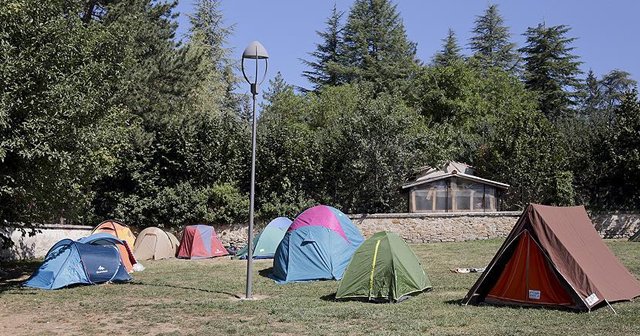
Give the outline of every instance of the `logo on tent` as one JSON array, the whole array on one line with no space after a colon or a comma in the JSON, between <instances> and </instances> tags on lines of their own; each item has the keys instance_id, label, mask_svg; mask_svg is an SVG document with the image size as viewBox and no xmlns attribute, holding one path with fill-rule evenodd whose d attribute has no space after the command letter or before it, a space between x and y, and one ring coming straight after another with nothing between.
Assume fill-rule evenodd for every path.
<instances>
[{"instance_id":1,"label":"logo on tent","mask_svg":"<svg viewBox=\"0 0 640 336\"><path fill-rule=\"evenodd\" d=\"M529 299L536 300L540 300L541 295L541 291L537 290L529 290L529 296L528 294Z\"/></svg>"},{"instance_id":2,"label":"logo on tent","mask_svg":"<svg viewBox=\"0 0 640 336\"><path fill-rule=\"evenodd\" d=\"M96 272L96 274L99 274L108 272L108 270L102 266L99 266Z\"/></svg>"},{"instance_id":3,"label":"logo on tent","mask_svg":"<svg viewBox=\"0 0 640 336\"><path fill-rule=\"evenodd\" d=\"M599 300L598 296L594 293L591 294L591 295L585 298L585 301L591 306L598 302Z\"/></svg>"}]
</instances>

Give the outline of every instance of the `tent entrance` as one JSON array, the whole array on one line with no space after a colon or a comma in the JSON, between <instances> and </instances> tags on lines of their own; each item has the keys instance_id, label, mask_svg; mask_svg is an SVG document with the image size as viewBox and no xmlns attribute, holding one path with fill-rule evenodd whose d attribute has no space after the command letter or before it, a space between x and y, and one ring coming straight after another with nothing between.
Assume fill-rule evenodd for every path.
<instances>
[{"instance_id":1,"label":"tent entrance","mask_svg":"<svg viewBox=\"0 0 640 336\"><path fill-rule=\"evenodd\" d=\"M78 251L88 279L92 283L99 283L111 281L116 276L121 264L120 256L115 246L107 246L83 244L76 244Z\"/></svg>"},{"instance_id":2,"label":"tent entrance","mask_svg":"<svg viewBox=\"0 0 640 336\"><path fill-rule=\"evenodd\" d=\"M547 305L572 307L576 305L571 295L561 281L547 257L541 250L539 246L526 229L518 238L518 244L513 253L495 284L486 297L486 301L492 303L534 305Z\"/></svg>"},{"instance_id":3,"label":"tent entrance","mask_svg":"<svg viewBox=\"0 0 640 336\"><path fill-rule=\"evenodd\" d=\"M158 238L156 234L152 234L148 236L150 240L149 245L152 249L151 250L151 257L152 259L156 259L156 253L158 246L157 247Z\"/></svg>"}]
</instances>

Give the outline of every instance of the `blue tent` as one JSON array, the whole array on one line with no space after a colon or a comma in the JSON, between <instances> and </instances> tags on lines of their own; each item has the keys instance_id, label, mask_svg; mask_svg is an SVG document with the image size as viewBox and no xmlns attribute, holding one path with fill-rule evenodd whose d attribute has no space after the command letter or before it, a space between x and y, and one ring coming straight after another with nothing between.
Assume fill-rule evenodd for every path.
<instances>
[{"instance_id":1,"label":"blue tent","mask_svg":"<svg viewBox=\"0 0 640 336\"><path fill-rule=\"evenodd\" d=\"M271 275L278 283L330 279L341 279L344 272L355 251L363 242L364 238L358 229L344 213L332 207L319 205L304 211L294 220L275 252L273 271Z\"/></svg>"},{"instance_id":2,"label":"blue tent","mask_svg":"<svg viewBox=\"0 0 640 336\"><path fill-rule=\"evenodd\" d=\"M99 233L76 241L64 239L55 244L48 252L43 263L23 285L29 287L45 289L57 289L76 284L92 284L108 282L122 282L132 280L122 263L117 244L123 242L108 234Z\"/></svg>"}]
</instances>

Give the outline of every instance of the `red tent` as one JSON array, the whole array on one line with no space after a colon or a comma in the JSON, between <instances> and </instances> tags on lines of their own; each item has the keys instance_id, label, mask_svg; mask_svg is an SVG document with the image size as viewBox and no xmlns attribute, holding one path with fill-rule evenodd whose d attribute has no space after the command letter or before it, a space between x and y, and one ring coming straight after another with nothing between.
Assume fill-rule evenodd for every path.
<instances>
[{"instance_id":1,"label":"red tent","mask_svg":"<svg viewBox=\"0 0 640 336\"><path fill-rule=\"evenodd\" d=\"M183 230L182 239L181 239L177 256L179 258L191 259L206 258L228 255L227 251L217 237L217 234L212 226L200 225L189 225Z\"/></svg>"},{"instance_id":2,"label":"red tent","mask_svg":"<svg viewBox=\"0 0 640 336\"><path fill-rule=\"evenodd\" d=\"M556 207L531 204L527 207L499 250L484 272L463 300L463 304L476 304L482 302L513 305L562 307L579 310L590 310L601 304L632 299L640 295L640 284L632 274L622 265L604 243L594 228L583 206L565 207Z\"/></svg>"}]
</instances>

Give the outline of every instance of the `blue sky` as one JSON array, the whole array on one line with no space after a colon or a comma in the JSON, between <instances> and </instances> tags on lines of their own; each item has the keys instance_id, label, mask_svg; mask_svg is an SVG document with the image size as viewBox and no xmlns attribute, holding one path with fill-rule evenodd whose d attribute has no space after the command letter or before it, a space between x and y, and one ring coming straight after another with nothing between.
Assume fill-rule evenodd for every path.
<instances>
[{"instance_id":1,"label":"blue sky","mask_svg":"<svg viewBox=\"0 0 640 336\"><path fill-rule=\"evenodd\" d=\"M635 80L640 80L640 45L638 37L640 33L640 0L615 0L605 1L585 0L487 1L465 0L396 0L397 8L401 15L410 40L417 43L418 58L427 63L436 51L440 49L449 28L454 30L465 53L469 53L467 46L476 17L482 14L489 4L497 4L506 24L510 29L513 41L520 47L524 44L523 32L541 22L551 25L563 24L572 27L569 36L577 38L573 45L583 64L582 68L585 72L591 69L599 76L615 69L626 70ZM255 40L261 41L270 54L270 66L268 78L272 78L279 70L287 82L294 85L308 87L308 83L302 76L302 71L306 70L299 58L309 59L308 53L314 51L319 40L316 31L325 29L325 22L335 2L339 10L348 12L354 0L221 0L221 7L227 25L234 25L234 33L229 38L228 45L239 58L246 45ZM183 36L188 28L188 20L185 14L192 12L193 0L180 0L176 10L180 12L178 36Z\"/></svg>"}]
</instances>

